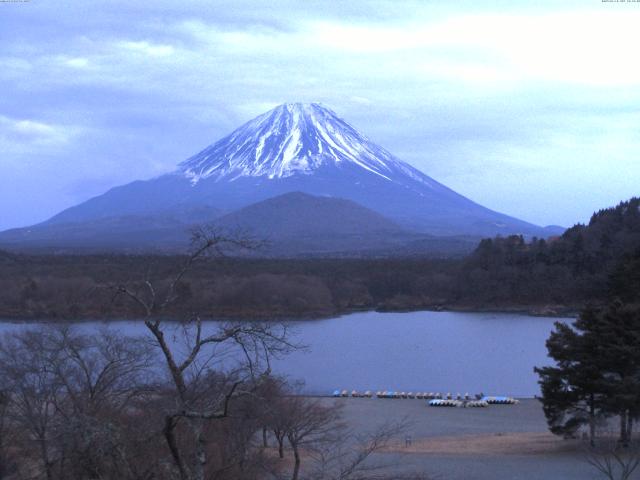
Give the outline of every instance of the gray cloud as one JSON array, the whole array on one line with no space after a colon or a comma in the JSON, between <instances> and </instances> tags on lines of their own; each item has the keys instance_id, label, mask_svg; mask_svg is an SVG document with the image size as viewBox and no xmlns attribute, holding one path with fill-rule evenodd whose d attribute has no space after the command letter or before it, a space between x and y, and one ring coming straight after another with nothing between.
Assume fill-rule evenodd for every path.
<instances>
[{"instance_id":1,"label":"gray cloud","mask_svg":"<svg viewBox=\"0 0 640 480\"><path fill-rule=\"evenodd\" d=\"M635 156L639 146L640 68L630 61L640 36L636 31L640 8L599 4L585 9L584 2L518 2L509 1L440 3L383 1L341 2L328 9L326 2L277 1L111 2L93 5L67 0L0 5L0 90L0 124L0 228L33 223L100 192L110 186L170 171L177 163L273 105L288 101L319 101L328 105L375 141L453 188L490 207L542 224L583 222L596 209L637 193L640 171Z\"/></svg>"}]
</instances>

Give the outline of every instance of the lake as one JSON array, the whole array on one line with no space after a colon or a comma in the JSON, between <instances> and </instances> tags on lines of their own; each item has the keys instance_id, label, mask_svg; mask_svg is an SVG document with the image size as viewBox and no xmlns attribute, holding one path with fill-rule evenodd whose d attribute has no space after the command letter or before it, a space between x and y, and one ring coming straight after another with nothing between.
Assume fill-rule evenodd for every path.
<instances>
[{"instance_id":1,"label":"lake","mask_svg":"<svg viewBox=\"0 0 640 480\"><path fill-rule=\"evenodd\" d=\"M309 347L304 351L298 351L274 362L274 372L305 381L305 391L311 394L327 394L336 389L419 391L500 394L522 397L531 397L540 392L533 366L549 365L552 361L547 357L545 342L557 319L516 314L439 312L424 311L403 313L363 312L330 319L292 322L296 341ZM139 335L147 332L142 322L119 321L109 323L109 328L116 328L129 335ZM0 332L24 328L24 324L1 322ZM106 325L100 321L81 324L81 329L95 329Z\"/></svg>"}]
</instances>

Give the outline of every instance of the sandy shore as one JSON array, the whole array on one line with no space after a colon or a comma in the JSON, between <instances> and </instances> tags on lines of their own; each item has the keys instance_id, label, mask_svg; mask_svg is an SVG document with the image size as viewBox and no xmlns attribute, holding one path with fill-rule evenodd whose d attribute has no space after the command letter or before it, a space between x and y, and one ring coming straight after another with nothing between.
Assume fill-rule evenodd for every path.
<instances>
[{"instance_id":1,"label":"sandy shore","mask_svg":"<svg viewBox=\"0 0 640 480\"><path fill-rule=\"evenodd\" d=\"M382 455L385 461L396 463L398 467L426 472L433 478L452 480L494 480L499 477L514 480L560 479L565 480L594 480L602 477L586 462L582 442L564 440L549 433L540 402L534 399L522 399L518 405L491 406L486 408L443 408L429 407L424 400L399 399L395 400L373 399L326 399L322 402L339 404L343 410L345 421L358 432L366 433L384 422L410 421L406 430ZM404 446L407 436L411 438L411 446Z\"/></svg>"},{"instance_id":2,"label":"sandy shore","mask_svg":"<svg viewBox=\"0 0 640 480\"><path fill-rule=\"evenodd\" d=\"M423 439L412 439L409 446L404 441L398 440L386 450L389 452L414 454L474 455L489 455L493 456L508 455L548 455L580 452L582 446L579 441L567 441L549 433L530 432L526 433L500 433L477 435L446 436Z\"/></svg>"}]
</instances>

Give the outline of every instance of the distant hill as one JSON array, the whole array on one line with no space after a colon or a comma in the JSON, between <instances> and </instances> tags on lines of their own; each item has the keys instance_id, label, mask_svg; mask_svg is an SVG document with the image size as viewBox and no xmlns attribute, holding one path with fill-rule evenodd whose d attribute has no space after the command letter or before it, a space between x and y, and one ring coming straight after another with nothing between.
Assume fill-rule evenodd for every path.
<instances>
[{"instance_id":1,"label":"distant hill","mask_svg":"<svg viewBox=\"0 0 640 480\"><path fill-rule=\"evenodd\" d=\"M363 256L383 257L398 256L459 256L470 253L479 241L480 237L437 237L412 231L381 215L352 201L338 198L314 196L299 192L291 192L250 205L220 217L218 210L203 208L181 212L168 211L162 216L131 215L65 223L54 222L0 233L0 245L19 251L70 253L86 253L112 251L134 253L177 253L188 249L192 228L203 224L210 225L228 235L247 235L265 244L255 251L236 251L238 255L281 257L320 256L354 257Z\"/></svg>"},{"instance_id":2,"label":"distant hill","mask_svg":"<svg viewBox=\"0 0 640 480\"><path fill-rule=\"evenodd\" d=\"M61 251L78 253L109 250L135 252L143 251L154 252L168 252L184 249L188 244L190 236L190 229L199 224L212 222L221 215L221 211L212 207L199 207L189 208L181 206L154 215L132 214L117 216L101 216L91 219L63 222L47 222L30 227L7 230L0 233L0 245L4 248L23 251Z\"/></svg>"},{"instance_id":3,"label":"distant hill","mask_svg":"<svg viewBox=\"0 0 640 480\"><path fill-rule=\"evenodd\" d=\"M407 233L407 229L403 229L396 223L380 214L349 200L337 198L314 196L300 192L291 192L253 204L219 218L215 223L228 228L247 228L260 237L274 239L325 236L356 236L364 238L370 235L390 234L395 235Z\"/></svg>"},{"instance_id":4,"label":"distant hill","mask_svg":"<svg viewBox=\"0 0 640 480\"><path fill-rule=\"evenodd\" d=\"M67 252L122 251L136 252L142 250L153 252L184 248L188 241L188 225L174 219L159 217L123 216L100 218L91 221L63 223L52 225L37 225L32 227L5 231L0 236L0 244L5 248L21 251Z\"/></svg>"},{"instance_id":5,"label":"distant hill","mask_svg":"<svg viewBox=\"0 0 640 480\"><path fill-rule=\"evenodd\" d=\"M266 251L275 254L294 255L304 253L364 251L401 244L416 235L402 228L396 223L375 212L349 200L334 198L313 196L299 192L292 192L256 203L226 215L214 223L224 231L242 231L267 242Z\"/></svg>"},{"instance_id":6,"label":"distant hill","mask_svg":"<svg viewBox=\"0 0 640 480\"><path fill-rule=\"evenodd\" d=\"M456 256L471 252L480 239L476 238L462 240L451 237L438 237L414 232L379 214L352 201L338 198L314 196L299 192L292 192L256 203L221 217L213 223L222 231L246 233L257 239L266 240L266 245L256 254L261 255L294 257L299 256L407 256L425 255L436 256Z\"/></svg>"}]
</instances>

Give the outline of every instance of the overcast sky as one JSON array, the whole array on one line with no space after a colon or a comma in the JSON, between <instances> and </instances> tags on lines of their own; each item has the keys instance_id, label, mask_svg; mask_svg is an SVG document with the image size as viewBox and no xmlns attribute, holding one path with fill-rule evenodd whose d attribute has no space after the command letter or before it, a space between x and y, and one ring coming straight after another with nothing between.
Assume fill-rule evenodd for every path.
<instances>
[{"instance_id":1,"label":"overcast sky","mask_svg":"<svg viewBox=\"0 0 640 480\"><path fill-rule=\"evenodd\" d=\"M570 225L588 220L592 212L640 193L640 3L613 3L600 0L519 2L515 1L275 1L109 1L102 2L33 0L24 2L0 2L0 229L35 223L118 184L160 175L253 117L283 102L322 102L378 144L448 186L486 206L538 224Z\"/></svg>"}]
</instances>

